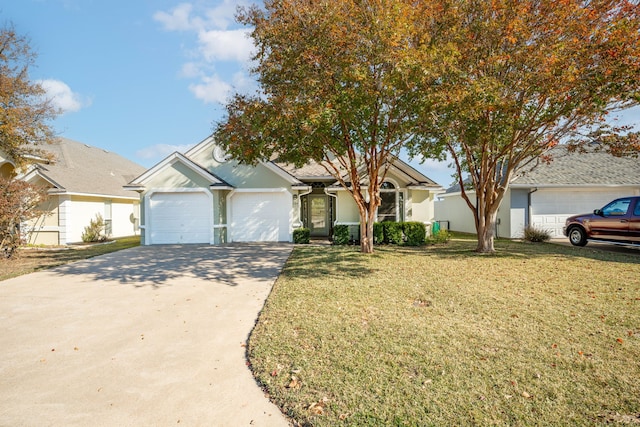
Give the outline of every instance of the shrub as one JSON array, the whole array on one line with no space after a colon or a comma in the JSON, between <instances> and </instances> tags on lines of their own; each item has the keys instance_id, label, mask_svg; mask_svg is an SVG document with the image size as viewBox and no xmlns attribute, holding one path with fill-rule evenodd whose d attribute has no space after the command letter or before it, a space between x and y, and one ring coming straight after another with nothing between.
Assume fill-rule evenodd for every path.
<instances>
[{"instance_id":1,"label":"shrub","mask_svg":"<svg viewBox=\"0 0 640 427\"><path fill-rule=\"evenodd\" d=\"M451 236L450 232L444 229L440 229L440 230L434 233L430 236L429 237L427 241L430 244L441 244L448 243L451 237Z\"/></svg>"},{"instance_id":2,"label":"shrub","mask_svg":"<svg viewBox=\"0 0 640 427\"><path fill-rule=\"evenodd\" d=\"M532 226L527 226L524 230L524 240L531 242L545 242L551 239L551 234L548 230L539 228Z\"/></svg>"},{"instance_id":3,"label":"shrub","mask_svg":"<svg viewBox=\"0 0 640 427\"><path fill-rule=\"evenodd\" d=\"M340 245L344 245L348 244L350 239L349 232L349 225L335 225L333 233L333 244Z\"/></svg>"},{"instance_id":4,"label":"shrub","mask_svg":"<svg viewBox=\"0 0 640 427\"><path fill-rule=\"evenodd\" d=\"M384 231L382 223L376 222L373 225L374 244L383 244L384 242Z\"/></svg>"},{"instance_id":5,"label":"shrub","mask_svg":"<svg viewBox=\"0 0 640 427\"><path fill-rule=\"evenodd\" d=\"M98 213L95 220L90 220L89 226L85 227L83 232L81 236L83 242L101 242L106 240L106 237L103 233L105 225L102 215Z\"/></svg>"},{"instance_id":6,"label":"shrub","mask_svg":"<svg viewBox=\"0 0 640 427\"><path fill-rule=\"evenodd\" d=\"M426 240L426 227L424 223L418 222L405 222L402 227L406 240L405 244L409 246L420 246L425 244Z\"/></svg>"},{"instance_id":7,"label":"shrub","mask_svg":"<svg viewBox=\"0 0 640 427\"><path fill-rule=\"evenodd\" d=\"M299 244L308 244L310 241L310 229L306 228L298 228L293 231L293 239L294 243Z\"/></svg>"},{"instance_id":8,"label":"shrub","mask_svg":"<svg viewBox=\"0 0 640 427\"><path fill-rule=\"evenodd\" d=\"M402 244L403 242L402 223L394 222L384 222L382 223L384 235L384 243L395 244Z\"/></svg>"}]
</instances>

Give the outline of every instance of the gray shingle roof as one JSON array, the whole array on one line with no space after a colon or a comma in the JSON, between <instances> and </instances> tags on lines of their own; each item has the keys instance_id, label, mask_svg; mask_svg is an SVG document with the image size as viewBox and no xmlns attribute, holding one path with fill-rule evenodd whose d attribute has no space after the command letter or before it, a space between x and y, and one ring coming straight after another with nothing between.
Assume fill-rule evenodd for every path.
<instances>
[{"instance_id":1,"label":"gray shingle roof","mask_svg":"<svg viewBox=\"0 0 640 427\"><path fill-rule=\"evenodd\" d=\"M135 193L123 189L123 186L144 172L145 168L115 153L65 138L60 138L53 143L42 148L53 154L54 158L51 163L38 164L37 166L41 174L57 185L59 190L73 193L96 194L114 196L135 197Z\"/></svg>"},{"instance_id":2,"label":"gray shingle roof","mask_svg":"<svg viewBox=\"0 0 640 427\"><path fill-rule=\"evenodd\" d=\"M526 170L512 181L512 185L520 186L531 185L577 186L604 185L640 185L640 159L627 157L621 158L604 152L591 150L584 153L568 152L566 147L558 146L549 153L554 157L550 164L540 164L532 170Z\"/></svg>"}]
</instances>

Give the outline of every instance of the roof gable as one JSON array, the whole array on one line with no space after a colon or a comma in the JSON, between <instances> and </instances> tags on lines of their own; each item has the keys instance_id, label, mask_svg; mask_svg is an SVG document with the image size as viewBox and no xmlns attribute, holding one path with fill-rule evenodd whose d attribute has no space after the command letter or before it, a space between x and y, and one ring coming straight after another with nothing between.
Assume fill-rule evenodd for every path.
<instances>
[{"instance_id":1,"label":"roof gable","mask_svg":"<svg viewBox=\"0 0 640 427\"><path fill-rule=\"evenodd\" d=\"M232 186L223 180L194 162L181 153L174 152L163 160L126 185L126 188L130 190L143 189L148 183L165 170L173 166L178 162L208 182L210 186L228 188L233 188Z\"/></svg>"}]
</instances>

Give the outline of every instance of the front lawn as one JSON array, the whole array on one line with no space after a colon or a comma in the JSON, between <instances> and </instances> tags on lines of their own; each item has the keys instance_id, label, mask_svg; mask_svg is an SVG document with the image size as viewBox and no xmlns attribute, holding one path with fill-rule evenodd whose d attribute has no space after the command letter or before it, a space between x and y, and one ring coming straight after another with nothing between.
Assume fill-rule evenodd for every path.
<instances>
[{"instance_id":1,"label":"front lawn","mask_svg":"<svg viewBox=\"0 0 640 427\"><path fill-rule=\"evenodd\" d=\"M300 425L326 426L516 425L591 425L603 423L631 423L640 422L640 257L635 253L612 253L586 248L498 241L496 256L476 255L474 240L458 238L446 245L422 248L377 247L375 255L362 255L354 247L298 246L275 285L249 341L248 353L255 375L278 405Z\"/></svg>"},{"instance_id":2,"label":"front lawn","mask_svg":"<svg viewBox=\"0 0 640 427\"><path fill-rule=\"evenodd\" d=\"M12 259L8 259L0 258L0 281L14 277L88 258L140 245L140 236L121 237L111 242L96 244L85 244L71 245L63 247L50 248L42 247L24 247L19 249Z\"/></svg>"}]
</instances>

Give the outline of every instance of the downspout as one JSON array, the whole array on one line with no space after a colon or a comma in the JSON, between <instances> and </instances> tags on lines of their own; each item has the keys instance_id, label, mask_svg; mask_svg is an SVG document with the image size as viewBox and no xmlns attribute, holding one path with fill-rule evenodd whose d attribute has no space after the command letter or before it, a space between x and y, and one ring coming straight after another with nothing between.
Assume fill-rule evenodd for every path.
<instances>
[{"instance_id":1,"label":"downspout","mask_svg":"<svg viewBox=\"0 0 640 427\"><path fill-rule=\"evenodd\" d=\"M300 194L297 194L298 206L298 226L294 225L294 227L304 226L304 223L302 217L302 204L301 197L309 194L313 191L313 187L312 186L308 186L308 190L307 191Z\"/></svg>"},{"instance_id":2,"label":"downspout","mask_svg":"<svg viewBox=\"0 0 640 427\"><path fill-rule=\"evenodd\" d=\"M527 217L525 223L525 228L531 225L532 211L532 206L531 199L532 199L531 195L539 190L537 189L539 188L535 188L533 189L527 193Z\"/></svg>"},{"instance_id":3,"label":"downspout","mask_svg":"<svg viewBox=\"0 0 640 427\"><path fill-rule=\"evenodd\" d=\"M326 195L335 199L335 202L333 203L334 209L334 213L337 206L337 194L335 194L329 193L327 187L324 187L324 192ZM330 232L329 230L330 237L331 242L333 238L333 229L335 225L333 218L330 218Z\"/></svg>"}]
</instances>

